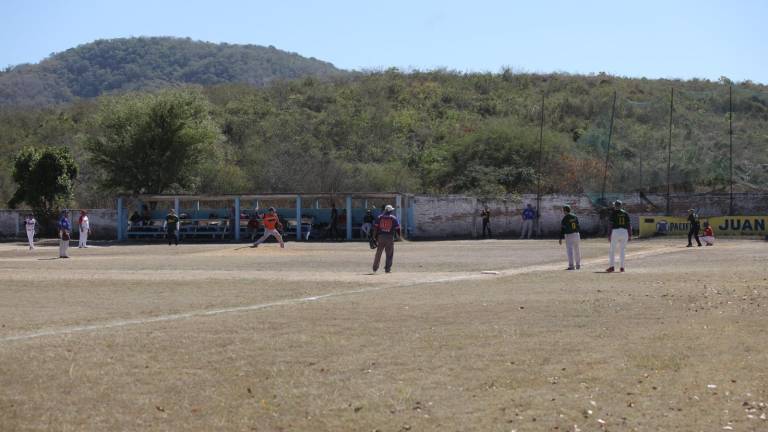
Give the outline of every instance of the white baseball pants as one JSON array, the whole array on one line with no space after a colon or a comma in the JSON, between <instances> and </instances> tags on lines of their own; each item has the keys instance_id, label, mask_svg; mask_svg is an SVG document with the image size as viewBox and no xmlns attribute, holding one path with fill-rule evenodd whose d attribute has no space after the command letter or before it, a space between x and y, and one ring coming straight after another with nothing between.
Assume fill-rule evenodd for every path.
<instances>
[{"instance_id":1,"label":"white baseball pants","mask_svg":"<svg viewBox=\"0 0 768 432\"><path fill-rule=\"evenodd\" d=\"M260 244L267 240L269 236L272 236L276 238L282 247L284 246L284 243L281 235L278 230L274 229L265 229L263 235L260 239L255 242L255 246L256 245Z\"/></svg>"},{"instance_id":2,"label":"white baseball pants","mask_svg":"<svg viewBox=\"0 0 768 432\"><path fill-rule=\"evenodd\" d=\"M623 228L617 228L612 230L611 236L609 256L609 267L614 267L615 259L615 252L618 245L620 256L620 268L624 268L625 255L625 251L626 245L629 239L629 235L627 229Z\"/></svg>"},{"instance_id":3,"label":"white baseball pants","mask_svg":"<svg viewBox=\"0 0 768 432\"><path fill-rule=\"evenodd\" d=\"M565 234L565 238L567 254L568 258L569 268L580 267L580 233L572 233L570 234Z\"/></svg>"}]
</instances>

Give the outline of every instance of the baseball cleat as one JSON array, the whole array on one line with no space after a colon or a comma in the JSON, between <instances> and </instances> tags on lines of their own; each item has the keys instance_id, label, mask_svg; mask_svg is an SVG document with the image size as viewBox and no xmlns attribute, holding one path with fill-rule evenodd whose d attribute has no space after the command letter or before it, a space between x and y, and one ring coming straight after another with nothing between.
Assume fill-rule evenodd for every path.
<instances>
[{"instance_id":1,"label":"baseball cleat","mask_svg":"<svg viewBox=\"0 0 768 432\"><path fill-rule=\"evenodd\" d=\"M606 273L610 273L615 271L614 267L612 266L608 268L605 271Z\"/></svg>"},{"instance_id":2,"label":"baseball cleat","mask_svg":"<svg viewBox=\"0 0 768 432\"><path fill-rule=\"evenodd\" d=\"M620 268L620 272L625 272L625 270L622 266L622 268Z\"/></svg>"}]
</instances>

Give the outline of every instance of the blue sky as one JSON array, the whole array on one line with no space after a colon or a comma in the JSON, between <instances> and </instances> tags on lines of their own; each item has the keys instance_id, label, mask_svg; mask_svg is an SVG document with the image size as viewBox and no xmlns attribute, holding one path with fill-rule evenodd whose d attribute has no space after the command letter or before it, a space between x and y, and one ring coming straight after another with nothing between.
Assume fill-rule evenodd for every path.
<instances>
[{"instance_id":1,"label":"blue sky","mask_svg":"<svg viewBox=\"0 0 768 432\"><path fill-rule=\"evenodd\" d=\"M139 0L123 1L99 0L4 0L0 4L0 67L22 63L35 63L53 53L98 39L135 36L175 36L207 41L267 45L332 62L338 67L349 69L378 69L390 67L428 69L441 67L461 71L498 71L503 67L532 72L609 73L625 76L656 78L706 78L715 80L724 75L736 81L749 80L768 84L768 22L768 0L601 1L581 0L521 1L420 1L416 0L354 1Z\"/></svg>"}]
</instances>

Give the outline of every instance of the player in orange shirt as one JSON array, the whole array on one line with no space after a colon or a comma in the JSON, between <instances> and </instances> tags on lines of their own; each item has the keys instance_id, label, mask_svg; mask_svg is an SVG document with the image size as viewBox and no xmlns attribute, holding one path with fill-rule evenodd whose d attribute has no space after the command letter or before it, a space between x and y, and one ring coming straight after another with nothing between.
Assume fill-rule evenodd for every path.
<instances>
[{"instance_id":1,"label":"player in orange shirt","mask_svg":"<svg viewBox=\"0 0 768 432\"><path fill-rule=\"evenodd\" d=\"M274 208L270 207L267 214L263 215L262 219L262 223L264 227L264 235L251 246L255 248L262 243L270 236L274 236L280 244L281 248L284 248L284 243L281 235L278 229L283 227L281 223L280 224L279 218Z\"/></svg>"}]
</instances>

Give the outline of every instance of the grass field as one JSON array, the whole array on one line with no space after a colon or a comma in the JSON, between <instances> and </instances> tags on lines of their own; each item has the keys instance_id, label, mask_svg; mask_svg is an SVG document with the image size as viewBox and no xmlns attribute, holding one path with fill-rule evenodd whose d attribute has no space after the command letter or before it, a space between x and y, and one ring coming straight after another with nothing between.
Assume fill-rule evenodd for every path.
<instances>
[{"instance_id":1,"label":"grass field","mask_svg":"<svg viewBox=\"0 0 768 432\"><path fill-rule=\"evenodd\" d=\"M361 431L767 431L768 422L768 242L720 240L715 247L685 248L685 240L636 241L629 243L626 274L606 274L608 243L602 239L582 242L583 270L566 273L565 250L554 241L508 241L398 242L393 273L370 274L372 254L365 243L288 243L285 250L272 243L255 249L224 244L142 245L97 245L86 250L70 249L72 259L60 260L53 245L29 252L20 244L0 244L0 431Z\"/></svg>"}]
</instances>

